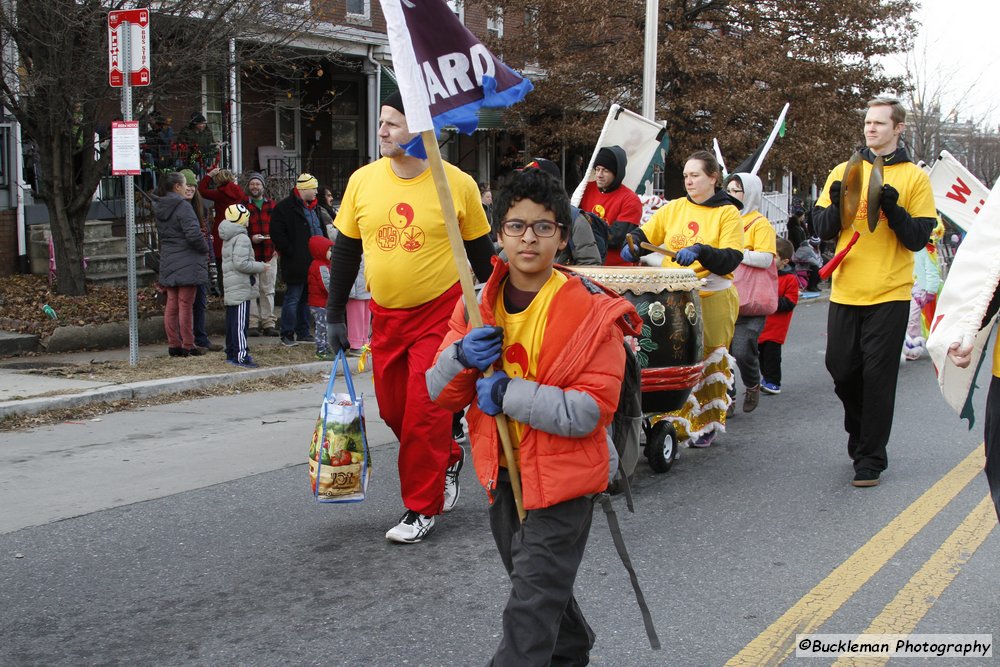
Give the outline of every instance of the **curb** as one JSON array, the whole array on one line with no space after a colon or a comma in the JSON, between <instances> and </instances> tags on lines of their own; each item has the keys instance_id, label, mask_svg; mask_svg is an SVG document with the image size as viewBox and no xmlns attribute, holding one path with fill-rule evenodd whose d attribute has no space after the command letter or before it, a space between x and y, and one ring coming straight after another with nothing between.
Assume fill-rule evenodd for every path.
<instances>
[{"instance_id":1,"label":"curb","mask_svg":"<svg viewBox=\"0 0 1000 667\"><path fill-rule=\"evenodd\" d=\"M0 402L0 418L28 415L53 410L84 406L89 404L125 400L134 400L216 386L235 384L248 380L283 376L295 371L309 373L329 371L330 362L320 361L294 365L236 371L230 373L198 376L183 376L174 378L144 381L96 388L77 394L70 394Z\"/></svg>"}]
</instances>

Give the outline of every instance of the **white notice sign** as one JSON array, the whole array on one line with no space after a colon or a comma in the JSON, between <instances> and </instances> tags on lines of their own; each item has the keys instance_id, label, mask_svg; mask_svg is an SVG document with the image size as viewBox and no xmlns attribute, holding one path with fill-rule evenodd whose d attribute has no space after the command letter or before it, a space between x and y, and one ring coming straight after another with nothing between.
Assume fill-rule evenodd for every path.
<instances>
[{"instance_id":1,"label":"white notice sign","mask_svg":"<svg viewBox=\"0 0 1000 667\"><path fill-rule=\"evenodd\" d=\"M137 175L141 173L139 133L139 121L113 121L111 125L112 175Z\"/></svg>"}]
</instances>

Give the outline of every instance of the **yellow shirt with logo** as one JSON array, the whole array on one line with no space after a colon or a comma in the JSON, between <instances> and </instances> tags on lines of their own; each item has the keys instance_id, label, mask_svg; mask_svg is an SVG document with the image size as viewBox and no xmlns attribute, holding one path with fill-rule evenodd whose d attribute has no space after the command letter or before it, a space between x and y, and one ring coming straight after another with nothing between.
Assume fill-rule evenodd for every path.
<instances>
[{"instance_id":1,"label":"yellow shirt with logo","mask_svg":"<svg viewBox=\"0 0 1000 667\"><path fill-rule=\"evenodd\" d=\"M496 324L504 329L503 353L501 357L504 371L510 378L520 378L533 381L537 378L538 361L546 326L549 309L555 295L568 279L566 275L559 271L553 271L550 277L525 310L512 314L506 311L503 301L503 286L499 292L494 309ZM525 425L512 419L508 419L511 426L513 443L515 448L522 438Z\"/></svg>"},{"instance_id":2,"label":"yellow shirt with logo","mask_svg":"<svg viewBox=\"0 0 1000 667\"><path fill-rule=\"evenodd\" d=\"M430 169L411 179L402 179L393 172L390 159L384 158L356 170L349 179L335 224L340 233L362 240L365 257L365 280L375 302L386 308L410 308L430 302L458 282L458 274L446 230L442 210ZM478 187L472 178L451 164L444 163L463 240L469 241L490 233L490 229L480 198Z\"/></svg>"},{"instance_id":3,"label":"yellow shirt with logo","mask_svg":"<svg viewBox=\"0 0 1000 667\"><path fill-rule=\"evenodd\" d=\"M872 305L892 301L908 301L911 297L914 261L912 251L903 246L889 226L884 212L880 211L878 224L874 232L869 231L867 219L868 211L867 191L872 165L865 159L861 163L863 172L860 203L852 228L840 231L836 252L843 250L856 230L859 234L858 240L832 275L831 302L847 305ZM899 191L898 203L914 218L936 218L936 210L929 178L923 170L910 161L883 167L883 181ZM842 181L847 162L832 169L816 205L825 208L830 205L829 188L834 181Z\"/></svg>"},{"instance_id":4,"label":"yellow shirt with logo","mask_svg":"<svg viewBox=\"0 0 1000 667\"><path fill-rule=\"evenodd\" d=\"M776 233L774 228L767 218L755 210L754 212L740 216L740 222L744 237L744 248L748 250L770 253L777 256L776 243Z\"/></svg>"},{"instance_id":5,"label":"yellow shirt with logo","mask_svg":"<svg viewBox=\"0 0 1000 667\"><path fill-rule=\"evenodd\" d=\"M656 211L651 218L641 229L650 243L664 246L675 252L696 243L702 243L719 249L728 248L742 251L744 247L743 228L737 208L731 205L708 207L696 204L685 197L673 200ZM683 267L676 263L673 258L664 255L661 265L665 268L691 268L700 279L708 276L711 272L696 261L689 267ZM720 277L731 279L731 273Z\"/></svg>"}]
</instances>

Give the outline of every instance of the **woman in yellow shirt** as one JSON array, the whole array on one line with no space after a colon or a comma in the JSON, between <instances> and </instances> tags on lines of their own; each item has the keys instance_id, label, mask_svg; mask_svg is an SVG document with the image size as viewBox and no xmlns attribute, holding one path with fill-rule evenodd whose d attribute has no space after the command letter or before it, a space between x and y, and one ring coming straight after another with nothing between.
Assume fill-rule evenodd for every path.
<instances>
[{"instance_id":1,"label":"woman in yellow shirt","mask_svg":"<svg viewBox=\"0 0 1000 667\"><path fill-rule=\"evenodd\" d=\"M734 362L727 349L733 336L739 305L738 295L732 281L732 272L743 259L743 234L739 211L742 204L721 190L722 174L716 158L708 151L697 151L690 156L684 165L685 198L673 200L658 210L648 222L631 234L637 250L641 241L664 246L677 254L674 258L664 256L662 266L666 268L690 267L705 281L700 291L703 321L704 369L686 404L679 410L669 414L680 440L689 440L689 446L708 447L717 435L725 430L726 412L731 400L726 389L732 385ZM629 262L638 258L626 247L621 256Z\"/></svg>"}]
</instances>

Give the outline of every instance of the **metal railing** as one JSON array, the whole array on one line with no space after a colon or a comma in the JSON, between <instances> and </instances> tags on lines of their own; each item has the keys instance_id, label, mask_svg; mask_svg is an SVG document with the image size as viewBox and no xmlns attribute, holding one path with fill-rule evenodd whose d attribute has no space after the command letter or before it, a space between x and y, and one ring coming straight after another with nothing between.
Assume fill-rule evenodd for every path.
<instances>
[{"instance_id":1,"label":"metal railing","mask_svg":"<svg viewBox=\"0 0 1000 667\"><path fill-rule=\"evenodd\" d=\"M330 187L336 201L340 200L351 174L365 163L362 159L351 157L314 157L288 156L279 158L268 158L265 170L268 181L268 189L272 196L283 196L292 189L299 174L307 172L317 178L320 186Z\"/></svg>"}]
</instances>

